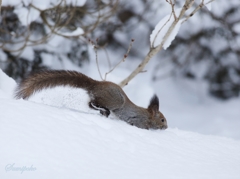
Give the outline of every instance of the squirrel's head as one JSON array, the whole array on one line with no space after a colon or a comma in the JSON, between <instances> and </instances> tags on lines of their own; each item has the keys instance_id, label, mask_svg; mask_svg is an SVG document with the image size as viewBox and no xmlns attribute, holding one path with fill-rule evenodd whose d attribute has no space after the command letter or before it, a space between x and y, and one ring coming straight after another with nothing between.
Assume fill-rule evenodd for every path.
<instances>
[{"instance_id":1,"label":"squirrel's head","mask_svg":"<svg viewBox=\"0 0 240 179\"><path fill-rule=\"evenodd\" d=\"M157 96L155 94L150 101L150 103L148 107L148 110L150 114L150 118L147 123L148 123L147 125L149 129L166 129L168 127L167 124L166 118L164 116L159 110L159 100Z\"/></svg>"}]
</instances>

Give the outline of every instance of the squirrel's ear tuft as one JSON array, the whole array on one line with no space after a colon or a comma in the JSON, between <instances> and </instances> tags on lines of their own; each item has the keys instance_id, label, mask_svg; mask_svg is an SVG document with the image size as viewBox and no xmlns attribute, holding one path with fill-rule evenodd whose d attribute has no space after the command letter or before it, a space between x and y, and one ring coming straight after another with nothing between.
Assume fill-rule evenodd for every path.
<instances>
[{"instance_id":1,"label":"squirrel's ear tuft","mask_svg":"<svg viewBox=\"0 0 240 179\"><path fill-rule=\"evenodd\" d=\"M151 98L150 103L148 107L148 109L150 109L154 111L158 111L159 109L159 100L156 94Z\"/></svg>"}]
</instances>

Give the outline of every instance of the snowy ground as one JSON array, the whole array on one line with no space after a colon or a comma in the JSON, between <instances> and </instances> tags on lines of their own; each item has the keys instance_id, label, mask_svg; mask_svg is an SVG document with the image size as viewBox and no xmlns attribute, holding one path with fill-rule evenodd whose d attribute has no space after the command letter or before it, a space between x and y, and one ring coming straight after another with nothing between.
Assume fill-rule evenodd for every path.
<instances>
[{"instance_id":1,"label":"snowy ground","mask_svg":"<svg viewBox=\"0 0 240 179\"><path fill-rule=\"evenodd\" d=\"M163 87L158 93L161 99L161 108L168 118L169 129L163 131L145 130L130 126L112 116L106 118L99 115L96 111L88 109L86 105L88 98L84 91L60 87L52 90L48 90L37 94L28 101L12 99L12 90L16 83L0 71L0 142L0 179L57 178L128 178L157 178L224 178L240 178L240 150L239 131L234 128L230 131L231 125L239 125L238 121L232 121L233 124L227 124L224 120L232 120L223 115L218 124L216 121L220 114L233 114L228 117L237 120L239 112L233 108L237 101L230 101L231 110L222 111L221 103L202 100L202 102L192 99L185 94L185 98L188 102L180 101L184 94L183 90L177 93ZM137 92L129 85L126 90L132 100L142 106L146 106L153 90L147 85L139 88L137 80L131 83L137 89L142 89ZM205 133L210 132L213 128L216 123L218 130L212 131L212 135L205 135L189 131L199 128L198 132ZM227 136L231 133L234 139L215 135L224 135L220 129L227 130ZM206 105L213 111L209 114L204 114L207 110L202 107ZM215 111L221 113L214 116L215 121L209 121ZM171 95L170 102L165 98L169 97L163 95ZM139 99L143 91L148 93ZM110 76L109 79L119 80ZM186 114L186 109L192 110ZM182 131L181 127L187 129ZM204 122L209 123L204 126Z\"/></svg>"}]
</instances>

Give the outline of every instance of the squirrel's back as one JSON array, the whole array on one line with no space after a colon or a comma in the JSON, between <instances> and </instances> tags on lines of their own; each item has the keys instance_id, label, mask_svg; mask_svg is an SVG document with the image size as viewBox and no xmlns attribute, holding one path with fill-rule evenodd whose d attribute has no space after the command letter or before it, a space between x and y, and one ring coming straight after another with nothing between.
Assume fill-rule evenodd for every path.
<instances>
[{"instance_id":1,"label":"squirrel's back","mask_svg":"<svg viewBox=\"0 0 240 179\"><path fill-rule=\"evenodd\" d=\"M92 79L81 73L75 71L55 70L48 70L44 71L41 71L30 75L22 81L19 85L16 90L15 97L17 98L21 98L26 99L36 92L46 88L52 88L58 86L69 86L78 88L82 88L88 91L95 85L97 81Z\"/></svg>"}]
</instances>

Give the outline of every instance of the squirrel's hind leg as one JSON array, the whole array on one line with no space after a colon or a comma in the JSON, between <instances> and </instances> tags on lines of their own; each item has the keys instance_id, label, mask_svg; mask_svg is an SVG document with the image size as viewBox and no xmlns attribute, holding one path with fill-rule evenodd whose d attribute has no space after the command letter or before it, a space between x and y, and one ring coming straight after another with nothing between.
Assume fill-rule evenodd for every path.
<instances>
[{"instance_id":1,"label":"squirrel's hind leg","mask_svg":"<svg viewBox=\"0 0 240 179\"><path fill-rule=\"evenodd\" d=\"M96 110L99 110L101 114L107 117L109 116L110 112L110 110L104 107L102 107L95 103L91 101L89 103L89 107Z\"/></svg>"}]
</instances>

